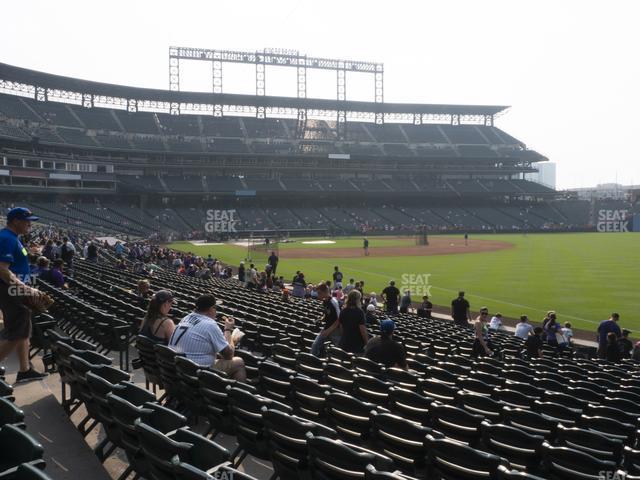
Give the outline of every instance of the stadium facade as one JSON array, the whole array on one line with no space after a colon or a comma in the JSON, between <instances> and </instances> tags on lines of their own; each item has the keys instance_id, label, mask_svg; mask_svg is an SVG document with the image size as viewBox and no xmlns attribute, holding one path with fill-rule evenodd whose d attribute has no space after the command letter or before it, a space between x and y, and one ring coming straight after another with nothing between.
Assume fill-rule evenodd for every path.
<instances>
[{"instance_id":1,"label":"stadium facade","mask_svg":"<svg viewBox=\"0 0 640 480\"><path fill-rule=\"evenodd\" d=\"M208 209L236 209L242 230L299 233L411 232L417 225L427 225L430 231L499 231L592 229L594 209L588 202L564 198L551 188L525 179L545 157L494 125L507 106L409 104L373 102L264 96L177 91L122 86L59 76L0 63L0 198L6 207L17 202L28 204L48 221L67 223L92 230L114 230L133 235L156 233L202 238Z\"/></svg>"}]
</instances>

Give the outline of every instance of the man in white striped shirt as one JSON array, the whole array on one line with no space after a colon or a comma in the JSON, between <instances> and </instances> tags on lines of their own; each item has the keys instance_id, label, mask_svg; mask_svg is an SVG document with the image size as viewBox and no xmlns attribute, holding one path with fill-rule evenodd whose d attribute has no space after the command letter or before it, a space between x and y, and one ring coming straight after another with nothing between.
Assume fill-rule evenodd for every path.
<instances>
[{"instance_id":1,"label":"man in white striped shirt","mask_svg":"<svg viewBox=\"0 0 640 480\"><path fill-rule=\"evenodd\" d=\"M235 347L232 337L232 333L235 327L234 321L224 316L224 334L216 322L216 298L212 295L202 295L196 301L196 310L182 319L175 329L169 341L169 346L199 365L223 371L237 381L246 381L246 372L243 359L239 357L234 357ZM216 360L217 353L222 357Z\"/></svg>"}]
</instances>

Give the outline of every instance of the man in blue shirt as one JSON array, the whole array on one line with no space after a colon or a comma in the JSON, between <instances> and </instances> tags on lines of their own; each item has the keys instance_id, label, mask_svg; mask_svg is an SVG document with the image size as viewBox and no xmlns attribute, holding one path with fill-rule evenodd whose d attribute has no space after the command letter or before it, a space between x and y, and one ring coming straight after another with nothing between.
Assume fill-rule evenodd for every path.
<instances>
[{"instance_id":1,"label":"man in blue shirt","mask_svg":"<svg viewBox=\"0 0 640 480\"><path fill-rule=\"evenodd\" d=\"M609 319L602 321L599 325L597 330L598 336L598 354L599 358L605 358L606 353L607 341L607 335L611 332L615 333L617 338L621 338L621 332L620 328L617 323L619 319L619 313L612 313Z\"/></svg>"},{"instance_id":2,"label":"man in blue shirt","mask_svg":"<svg viewBox=\"0 0 640 480\"><path fill-rule=\"evenodd\" d=\"M18 207L10 210L7 215L7 226L0 231L0 306L3 316L4 328L0 333L0 361L4 360L13 350L17 351L20 364L17 376L16 383L41 379L47 375L36 371L29 365L29 339L31 331L31 311L22 301L23 297L29 295L41 295L39 291L29 286L30 278L30 270L27 251L21 242L19 236L28 234L31 228L31 222L40 219L25 208Z\"/></svg>"}]
</instances>

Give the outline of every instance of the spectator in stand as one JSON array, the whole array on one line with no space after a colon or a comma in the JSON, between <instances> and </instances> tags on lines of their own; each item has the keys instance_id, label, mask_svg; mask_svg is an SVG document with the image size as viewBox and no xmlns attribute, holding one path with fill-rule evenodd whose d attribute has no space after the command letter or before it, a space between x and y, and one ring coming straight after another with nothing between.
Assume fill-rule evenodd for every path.
<instances>
[{"instance_id":1,"label":"spectator in stand","mask_svg":"<svg viewBox=\"0 0 640 480\"><path fill-rule=\"evenodd\" d=\"M53 246L51 252L52 257L51 260L54 260L61 257L62 242L58 239Z\"/></svg>"},{"instance_id":2,"label":"spectator in stand","mask_svg":"<svg viewBox=\"0 0 640 480\"><path fill-rule=\"evenodd\" d=\"M382 298L385 303L387 313L397 314L398 310L398 306L400 294L399 288L395 287L395 281L391 280L386 288L382 292Z\"/></svg>"},{"instance_id":3,"label":"spectator in stand","mask_svg":"<svg viewBox=\"0 0 640 480\"><path fill-rule=\"evenodd\" d=\"M338 322L342 330L342 334L338 346L342 349L350 353L357 354L361 354L369 339L365 325L366 321L366 317L364 312L361 307L362 303L361 293L352 290L347 298L345 307L339 315Z\"/></svg>"},{"instance_id":4,"label":"spectator in stand","mask_svg":"<svg viewBox=\"0 0 640 480\"><path fill-rule=\"evenodd\" d=\"M618 339L618 344L622 359L626 359L631 358L631 353L633 349L633 344L628 338L631 332L627 329L623 329L621 338Z\"/></svg>"},{"instance_id":5,"label":"spectator in stand","mask_svg":"<svg viewBox=\"0 0 640 480\"><path fill-rule=\"evenodd\" d=\"M393 332L395 328L395 323L389 319L385 319L380 322L380 335L369 340L365 347L365 357L377 363L381 363L387 368L393 367L396 368L407 369L406 355L406 351L403 345L393 339Z\"/></svg>"},{"instance_id":6,"label":"spectator in stand","mask_svg":"<svg viewBox=\"0 0 640 480\"><path fill-rule=\"evenodd\" d=\"M35 276L47 281L49 280L46 277L49 275L49 270L50 262L48 258L44 256L42 256L37 259L36 267L31 273L32 276Z\"/></svg>"},{"instance_id":7,"label":"spectator in stand","mask_svg":"<svg viewBox=\"0 0 640 480\"><path fill-rule=\"evenodd\" d=\"M159 290L151 299L147 308L147 312L141 326L140 334L149 338L154 342L166 345L171 337L175 328L174 322L168 316L173 303L173 295L171 291L167 290Z\"/></svg>"},{"instance_id":8,"label":"spectator in stand","mask_svg":"<svg viewBox=\"0 0 640 480\"><path fill-rule=\"evenodd\" d=\"M475 335L475 338L473 346L473 355L476 357L487 355L488 357L493 355L492 347L488 335L487 318L489 314L487 307L482 307L479 315L473 323Z\"/></svg>"},{"instance_id":9,"label":"spectator in stand","mask_svg":"<svg viewBox=\"0 0 640 480\"><path fill-rule=\"evenodd\" d=\"M631 358L636 361L640 361L640 341L639 341L635 343L632 354Z\"/></svg>"},{"instance_id":10,"label":"spectator in stand","mask_svg":"<svg viewBox=\"0 0 640 480\"><path fill-rule=\"evenodd\" d=\"M521 315L520 322L516 325L515 329L514 336L521 338L525 340L529 337L534 330L534 328L528 321L528 317L525 315Z\"/></svg>"},{"instance_id":11,"label":"spectator in stand","mask_svg":"<svg viewBox=\"0 0 640 480\"><path fill-rule=\"evenodd\" d=\"M368 306L367 304L365 311L366 321L366 325L369 326L373 325L378 323L378 319L376 313L376 308L374 305L370 304Z\"/></svg>"},{"instance_id":12,"label":"spectator in stand","mask_svg":"<svg viewBox=\"0 0 640 480\"><path fill-rule=\"evenodd\" d=\"M58 288L68 288L65 282L65 278L63 272L63 267L64 263L62 259L55 259L53 265L48 276L48 281L53 285Z\"/></svg>"},{"instance_id":13,"label":"spectator in stand","mask_svg":"<svg viewBox=\"0 0 640 480\"><path fill-rule=\"evenodd\" d=\"M98 261L98 248L95 242L91 241L90 241L87 247L87 257L86 255L87 260L93 263L97 263Z\"/></svg>"},{"instance_id":14,"label":"spectator in stand","mask_svg":"<svg viewBox=\"0 0 640 480\"><path fill-rule=\"evenodd\" d=\"M333 291L334 295L340 305L341 305L345 302L344 301L345 296L341 286L340 286Z\"/></svg>"},{"instance_id":15,"label":"spectator in stand","mask_svg":"<svg viewBox=\"0 0 640 480\"><path fill-rule=\"evenodd\" d=\"M321 321L323 324L323 328L316 338L311 348L311 354L317 357L324 356L324 342L329 340L336 346L340 340L340 331L338 321L337 321L340 314L340 308L336 299L332 297L329 287L325 284L319 284L316 288L318 299L322 302L323 314Z\"/></svg>"},{"instance_id":16,"label":"spectator in stand","mask_svg":"<svg viewBox=\"0 0 640 480\"><path fill-rule=\"evenodd\" d=\"M226 373L232 378L243 383L246 379L246 371L243 359L235 356L235 342L233 338L235 323L233 319L223 317L224 325L224 334L217 323L216 299L213 295L207 294L199 297L196 301L196 307L194 311L183 318L174 330L168 345L197 364L207 368L211 367ZM216 360L218 354L222 357Z\"/></svg>"},{"instance_id":17,"label":"spectator in stand","mask_svg":"<svg viewBox=\"0 0 640 480\"><path fill-rule=\"evenodd\" d=\"M571 346L573 343L573 334L572 327L570 322L565 322L564 326L561 330L562 335L567 346Z\"/></svg>"},{"instance_id":18,"label":"spectator in stand","mask_svg":"<svg viewBox=\"0 0 640 480\"><path fill-rule=\"evenodd\" d=\"M451 315L455 324L461 326L468 326L468 322L471 320L470 305L468 301L464 297L465 293L464 291L460 291L457 298L451 302Z\"/></svg>"},{"instance_id":19,"label":"spectator in stand","mask_svg":"<svg viewBox=\"0 0 640 480\"><path fill-rule=\"evenodd\" d=\"M621 362L622 356L618 344L618 337L615 332L611 331L607 334L607 342L605 352L605 359L610 362Z\"/></svg>"},{"instance_id":20,"label":"spectator in stand","mask_svg":"<svg viewBox=\"0 0 640 480\"><path fill-rule=\"evenodd\" d=\"M621 335L621 331L618 322L620 317L618 313L612 313L609 319L602 321L599 325L597 330L598 336L598 358L606 358L606 354L608 343L608 333L614 333L618 339Z\"/></svg>"},{"instance_id":21,"label":"spectator in stand","mask_svg":"<svg viewBox=\"0 0 640 480\"><path fill-rule=\"evenodd\" d=\"M400 300L400 313L408 313L408 309L410 308L412 302L410 292L411 291L407 290Z\"/></svg>"},{"instance_id":22,"label":"spectator in stand","mask_svg":"<svg viewBox=\"0 0 640 480\"><path fill-rule=\"evenodd\" d=\"M348 295L349 292L355 288L355 281L352 277L349 281L349 283L344 287L343 291L345 295Z\"/></svg>"},{"instance_id":23,"label":"spectator in stand","mask_svg":"<svg viewBox=\"0 0 640 480\"><path fill-rule=\"evenodd\" d=\"M489 323L489 329L495 331L501 330L502 328L502 314L500 313L496 313L491 319Z\"/></svg>"},{"instance_id":24,"label":"spectator in stand","mask_svg":"<svg viewBox=\"0 0 640 480\"><path fill-rule=\"evenodd\" d=\"M421 318L426 318L431 319L432 315L433 304L429 300L428 295L425 295L421 304L417 311L417 316Z\"/></svg>"},{"instance_id":25,"label":"spectator in stand","mask_svg":"<svg viewBox=\"0 0 640 480\"><path fill-rule=\"evenodd\" d=\"M54 244L53 240L49 239L46 243L42 251L42 256L46 257L50 261L54 259L53 256L53 248Z\"/></svg>"},{"instance_id":26,"label":"spectator in stand","mask_svg":"<svg viewBox=\"0 0 640 480\"><path fill-rule=\"evenodd\" d=\"M543 342L541 337L544 333L543 327L535 327L532 334L526 340L524 344L525 352L528 358L543 358Z\"/></svg>"},{"instance_id":27,"label":"spectator in stand","mask_svg":"<svg viewBox=\"0 0 640 480\"><path fill-rule=\"evenodd\" d=\"M246 284L247 288L256 288L258 284L257 271L254 264L252 262L249 267L249 269L246 275Z\"/></svg>"},{"instance_id":28,"label":"spectator in stand","mask_svg":"<svg viewBox=\"0 0 640 480\"><path fill-rule=\"evenodd\" d=\"M292 285L293 289L292 296L299 298L303 298L306 290L306 283L305 278L303 272L299 272L295 278Z\"/></svg>"},{"instance_id":29,"label":"spectator in stand","mask_svg":"<svg viewBox=\"0 0 640 480\"><path fill-rule=\"evenodd\" d=\"M335 290L338 286L342 286L343 275L340 271L338 266L335 266L334 269L333 276L332 274L333 280L333 287Z\"/></svg>"},{"instance_id":30,"label":"spectator in stand","mask_svg":"<svg viewBox=\"0 0 640 480\"><path fill-rule=\"evenodd\" d=\"M68 237L64 237L62 243L60 256L66 265L67 269L72 270L73 268L73 260L76 253L75 247Z\"/></svg>"},{"instance_id":31,"label":"spectator in stand","mask_svg":"<svg viewBox=\"0 0 640 480\"><path fill-rule=\"evenodd\" d=\"M238 281L244 283L245 283L245 268L244 261L241 261L239 265L238 272Z\"/></svg>"},{"instance_id":32,"label":"spectator in stand","mask_svg":"<svg viewBox=\"0 0 640 480\"><path fill-rule=\"evenodd\" d=\"M561 350L566 346L566 343L563 336L561 332L561 327L557 320L556 313L550 315L545 323L544 329L546 336L546 340L549 345L557 348Z\"/></svg>"},{"instance_id":33,"label":"spectator in stand","mask_svg":"<svg viewBox=\"0 0 640 480\"><path fill-rule=\"evenodd\" d=\"M377 295L375 292L371 292L369 297L369 301L368 304L370 304L374 305L375 308L378 308L378 304Z\"/></svg>"}]
</instances>

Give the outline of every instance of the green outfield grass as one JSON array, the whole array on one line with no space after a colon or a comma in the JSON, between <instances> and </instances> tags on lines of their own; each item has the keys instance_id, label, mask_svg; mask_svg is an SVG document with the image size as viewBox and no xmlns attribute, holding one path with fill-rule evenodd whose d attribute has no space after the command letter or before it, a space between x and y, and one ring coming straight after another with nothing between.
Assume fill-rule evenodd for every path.
<instances>
[{"instance_id":1,"label":"green outfield grass","mask_svg":"<svg viewBox=\"0 0 640 480\"><path fill-rule=\"evenodd\" d=\"M374 256L353 258L282 260L277 271L289 281L296 270L303 270L308 281L321 281L330 278L334 265L339 265L346 278L365 280L366 290L380 292L391 278L400 286L404 280L412 281L411 275L428 274L432 301L438 305L448 305L459 289L465 290L474 310L486 304L493 313L499 311L512 318L526 313L533 321L539 321L547 310L556 310L561 321L570 321L574 328L593 330L596 324L614 311L621 313L621 325L637 332L640 328L639 300L640 296L640 234L619 234L580 233L576 234L536 234L472 235L474 239L498 240L514 243L514 248L490 252L453 255L390 257L378 258ZM170 245L174 248L204 256L210 253L225 262L235 266L246 256L246 249L232 245L212 246L195 246L188 242L177 242ZM413 239L400 239L371 237L371 246L414 245ZM362 237L338 239L333 248L362 247ZM299 242L289 245L281 245L279 249L306 247ZM308 245L307 248L332 247L325 245Z\"/></svg>"}]
</instances>

